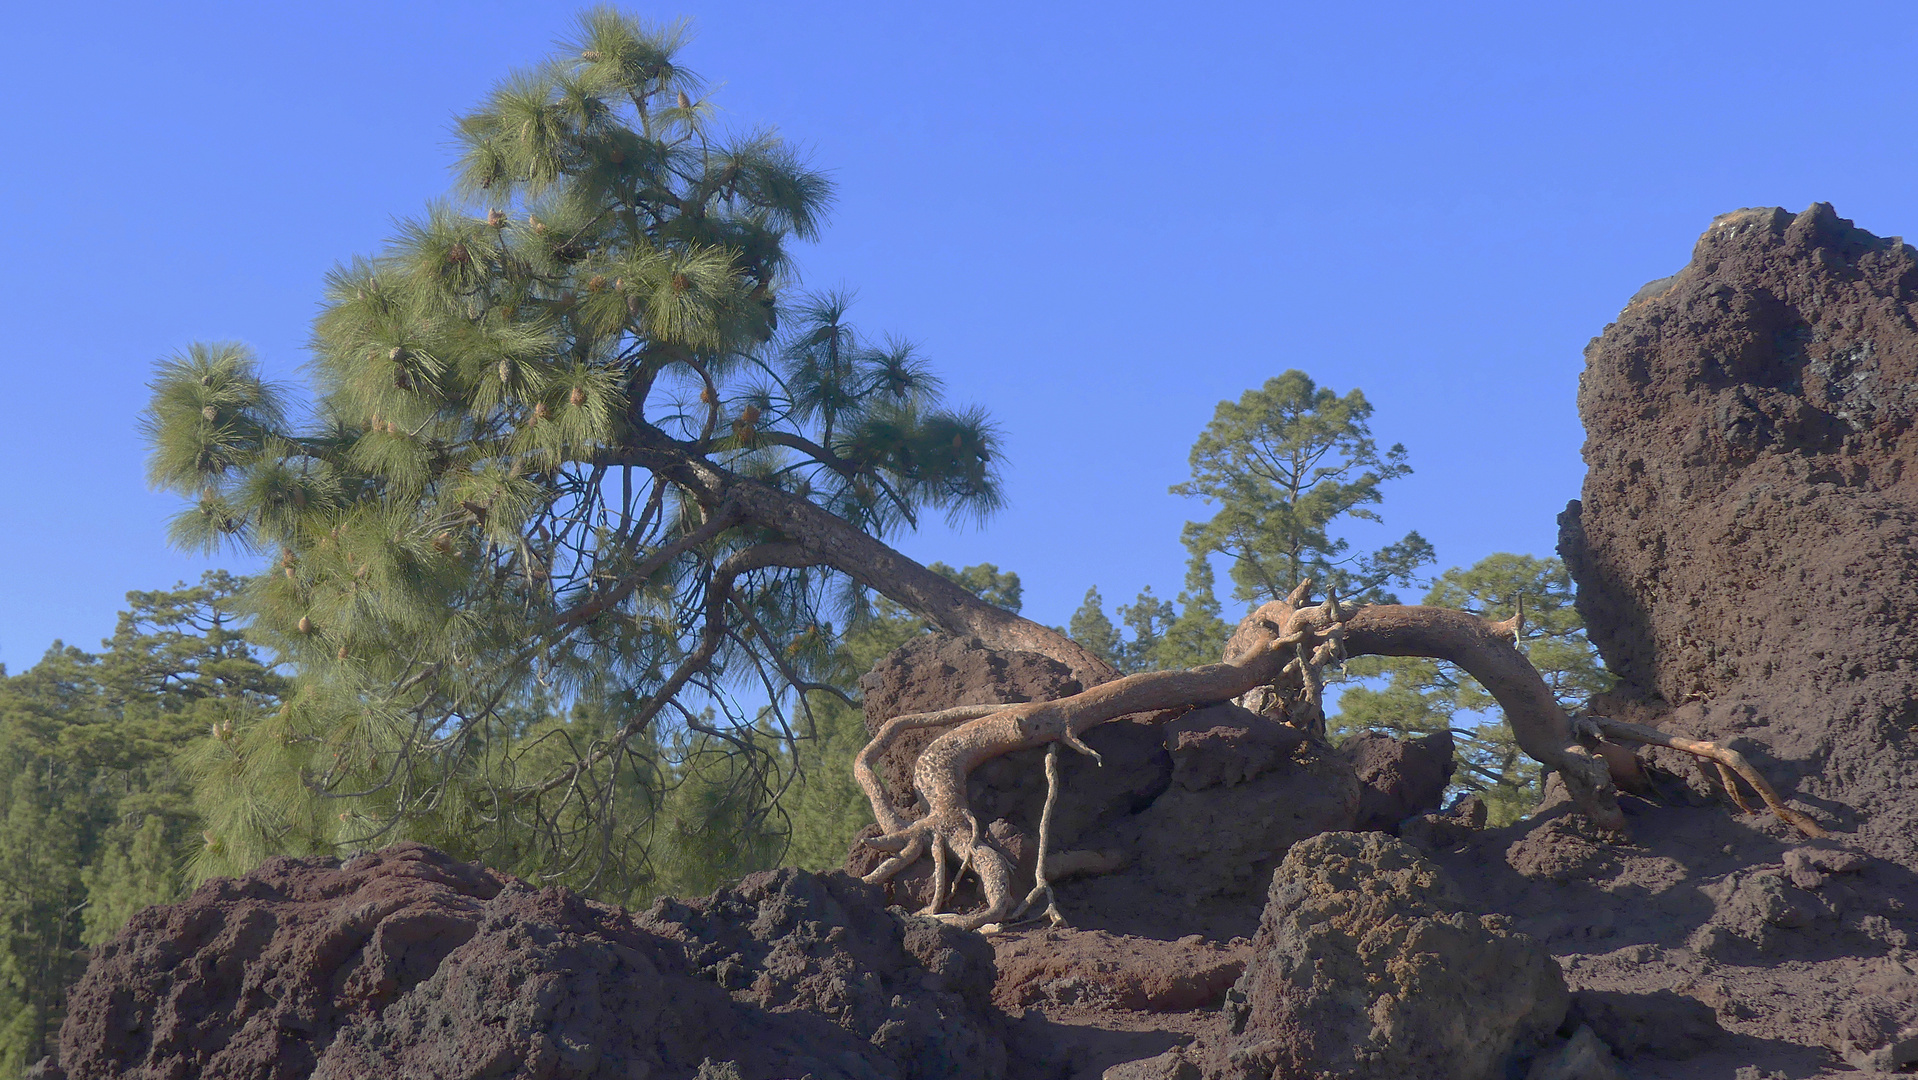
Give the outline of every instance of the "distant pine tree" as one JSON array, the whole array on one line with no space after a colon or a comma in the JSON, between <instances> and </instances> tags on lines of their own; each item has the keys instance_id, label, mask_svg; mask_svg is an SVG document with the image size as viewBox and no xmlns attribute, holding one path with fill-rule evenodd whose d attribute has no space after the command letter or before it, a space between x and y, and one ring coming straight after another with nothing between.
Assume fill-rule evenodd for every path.
<instances>
[{"instance_id":1,"label":"distant pine tree","mask_svg":"<svg viewBox=\"0 0 1918 1080\"><path fill-rule=\"evenodd\" d=\"M286 683L258 659L235 623L234 600L242 581L213 571L197 586L133 594L102 654L56 645L31 670L9 677L0 669L0 798L7 810L0 822L0 898L0 1075L12 1075L46 1054L59 1022L64 991L84 960L78 948L106 941L142 906L179 899L190 883L187 869L194 852L206 845L192 795L191 750L272 711Z\"/></svg>"}]
</instances>

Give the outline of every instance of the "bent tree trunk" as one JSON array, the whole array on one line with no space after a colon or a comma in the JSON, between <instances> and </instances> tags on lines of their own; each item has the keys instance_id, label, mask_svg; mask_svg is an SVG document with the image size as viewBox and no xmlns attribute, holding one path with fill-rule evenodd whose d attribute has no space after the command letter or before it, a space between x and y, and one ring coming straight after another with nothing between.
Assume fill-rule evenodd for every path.
<instances>
[{"instance_id":1,"label":"bent tree trunk","mask_svg":"<svg viewBox=\"0 0 1918 1080\"><path fill-rule=\"evenodd\" d=\"M1307 606L1304 585L1286 600L1267 603L1246 617L1227 644L1222 663L1120 677L1106 662L1062 634L992 605L804 498L714 466L690 447L653 431L641 433L608 464L640 464L676 484L698 502L709 521L744 526L771 535L755 552L759 565L830 566L956 635L976 637L993 649L1035 651L1064 663L1086 689L1065 699L895 718L868 745L855 772L885 833L868 843L896 854L868 879L881 880L929 853L936 863L934 910L943 902L948 855L975 870L985 887L986 909L947 920L972 928L1005 919L1014 902L1011 864L984 836L984 828L966 804L967 778L982 763L1019 750L1062 743L1084 751L1083 732L1120 717L1227 700L1264 685L1316 703L1323 666L1353 655L1418 656L1449 660L1479 680L1500 704L1523 752L1562 777L1578 811L1606 829L1623 828L1615 785L1598 747L1598 727L1575 724L1516 645L1520 621L1497 623L1461 611L1423 606L1375 605L1343 610L1335 599ZM928 802L929 812L915 821L904 821L872 773L870 762L898 730L913 726L952 726L922 753L915 766L915 785ZM1615 738L1637 738L1615 726L1603 729Z\"/></svg>"}]
</instances>

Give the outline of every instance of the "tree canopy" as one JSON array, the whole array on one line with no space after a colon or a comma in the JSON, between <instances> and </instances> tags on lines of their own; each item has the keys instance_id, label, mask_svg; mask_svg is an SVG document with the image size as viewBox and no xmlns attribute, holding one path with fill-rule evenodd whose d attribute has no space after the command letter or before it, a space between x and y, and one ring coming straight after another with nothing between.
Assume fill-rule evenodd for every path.
<instances>
[{"instance_id":1,"label":"tree canopy","mask_svg":"<svg viewBox=\"0 0 1918 1080\"><path fill-rule=\"evenodd\" d=\"M661 754L725 752L724 786L752 832L789 778L776 751L809 733L809 693L831 682L837 632L871 589L937 625L1008 646L1043 644L1096 679L1111 674L1095 656L896 553L878 539L932 515L975 520L1000 504L998 437L983 411L942 405L937 378L911 343L861 334L847 319L848 297L794 293L791 243L818 235L832 198L829 181L773 132L721 133L702 81L679 62L686 26L648 26L609 9L591 10L545 64L509 77L455 127L461 150L453 192L403 224L384 250L336 268L313 330L313 406L303 420L242 345L197 344L159 366L147 418L153 483L188 497L172 533L185 546L260 551L271 560L244 595L256 637L299 670L287 707L223 740L206 766L227 792L199 869L238 870L271 850L336 850L414 836L532 877L620 895L652 874L659 791L687 775Z\"/></svg>"},{"instance_id":2,"label":"tree canopy","mask_svg":"<svg viewBox=\"0 0 1918 1080\"><path fill-rule=\"evenodd\" d=\"M1195 559L1221 555L1229 559L1235 598L1256 603L1284 597L1298 583L1309 578L1343 596L1369 602L1396 602L1389 589L1413 585L1418 569L1434 560L1432 546L1415 531L1372 552L1354 551L1350 541L1333 533L1343 520L1382 521L1374 507L1382 500L1381 484L1410 473L1406 449L1398 443L1380 451L1367 424L1374 409L1357 388L1341 396L1297 370L1289 370L1232 401L1222 401L1191 450L1192 478L1171 491L1218 505L1213 518L1186 524L1182 539Z\"/></svg>"},{"instance_id":3,"label":"tree canopy","mask_svg":"<svg viewBox=\"0 0 1918 1080\"><path fill-rule=\"evenodd\" d=\"M215 571L196 586L132 594L104 651L95 654L56 642L32 669L10 676L0 668L0 885L0 1074L12 1076L47 1053L58 1026L63 990L85 963L81 946L104 943L141 906L178 899L188 883L185 870L190 853L203 845L194 797L193 747L246 727L277 705L286 681L263 664L235 629L235 579Z\"/></svg>"}]
</instances>

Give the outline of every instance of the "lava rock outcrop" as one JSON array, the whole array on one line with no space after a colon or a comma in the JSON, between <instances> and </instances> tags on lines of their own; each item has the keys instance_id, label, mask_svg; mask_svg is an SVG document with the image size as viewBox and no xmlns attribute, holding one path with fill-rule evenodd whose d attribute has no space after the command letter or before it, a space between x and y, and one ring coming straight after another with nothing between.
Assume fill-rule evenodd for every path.
<instances>
[{"instance_id":1,"label":"lava rock outcrop","mask_svg":"<svg viewBox=\"0 0 1918 1080\"><path fill-rule=\"evenodd\" d=\"M349 860L276 858L243 878L210 880L183 903L142 910L99 954L71 993L61 1040L61 1067L71 1080L248 1076L269 1080L382 1076L521 1076L555 1080L686 1080L723 1062L742 1080L811 1075L817 1080L930 1080L957 1075L999 1078L1006 1068L1000 1018L991 1008L992 949L973 935L887 909L877 890L849 878L788 869L758 874L699 902L663 902L640 916L556 888L540 889L411 843Z\"/></svg>"},{"instance_id":2,"label":"lava rock outcrop","mask_svg":"<svg viewBox=\"0 0 1918 1080\"><path fill-rule=\"evenodd\" d=\"M1862 231L1821 202L1796 215L1774 208L1741 210L1716 219L1678 275L1647 285L1588 348L1578 403L1587 432L1583 494L1561 517L1560 550L1579 585L1578 604L1592 639L1622 683L1617 696L1677 733L1733 742L1830 825L1857 831L1873 852L1918 863L1918 803L1907 784L1916 757L1911 734L1918 717L1918 460L1918 252L1900 241Z\"/></svg>"}]
</instances>

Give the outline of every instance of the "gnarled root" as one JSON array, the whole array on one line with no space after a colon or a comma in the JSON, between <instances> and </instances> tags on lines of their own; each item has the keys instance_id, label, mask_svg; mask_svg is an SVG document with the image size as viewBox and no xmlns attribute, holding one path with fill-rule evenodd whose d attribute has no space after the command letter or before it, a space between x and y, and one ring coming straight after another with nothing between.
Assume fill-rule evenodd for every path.
<instances>
[{"instance_id":1,"label":"gnarled root","mask_svg":"<svg viewBox=\"0 0 1918 1080\"><path fill-rule=\"evenodd\" d=\"M1009 706L996 704L960 706L934 712L901 715L887 721L854 759L854 777L871 804L876 820L889 835L907 829L908 821L889 797L873 769L873 762L889 748L899 733L910 730L952 725L990 715ZM888 873L876 880L883 881L893 875ZM921 848L913 857L924 852ZM868 874L868 882L875 879Z\"/></svg>"},{"instance_id":2,"label":"gnarled root","mask_svg":"<svg viewBox=\"0 0 1918 1080\"><path fill-rule=\"evenodd\" d=\"M1050 844L1051 824L1056 803L1060 778L1059 771L1060 743L1054 743L1047 748L1045 763L1045 775L1047 782L1047 794L1041 814L1035 871L1035 886L1011 914L1010 919L1017 920L1042 896L1046 902L1044 915L1053 927L1063 926L1066 920L1058 908L1048 874L1048 851Z\"/></svg>"},{"instance_id":3,"label":"gnarled root","mask_svg":"<svg viewBox=\"0 0 1918 1080\"><path fill-rule=\"evenodd\" d=\"M1308 701L1315 700L1319 668L1339 655L1341 628L1351 611L1329 597L1323 605L1301 610L1288 603L1268 604L1245 621L1221 663L1186 670L1144 673L1113 680L1059 701L1014 704L962 724L936 739L921 755L915 767L914 787L928 800L929 812L920 820L896 828L897 810L880 804L877 782L868 783L869 765L860 775L877 815L888 832L867 844L902 853L917 839L928 845L944 844L979 876L987 904L981 911L940 916L953 924L974 929L1005 920L1016 904L1010 862L983 837L965 806L966 779L974 768L988 760L1018 750L1061 743L1097 757L1081 738L1083 732L1119 717L1233 698L1260 684L1278 683ZM1086 871L1114 868L1123 861L1105 853L1062 853L1057 859L1047 852L1046 885L1063 876L1064 864ZM914 726L933 725L930 715L908 721ZM1050 846L1049 830L1042 822L1043 846Z\"/></svg>"},{"instance_id":4,"label":"gnarled root","mask_svg":"<svg viewBox=\"0 0 1918 1080\"><path fill-rule=\"evenodd\" d=\"M1423 656L1451 661L1478 680L1497 700L1521 748L1536 761L1559 772L1579 812L1603 828L1622 831L1624 823L1611 773L1603 757L1584 744L1566 712L1524 655L1516 647L1521 619L1493 622L1453 609L1418 606L1376 605L1359 609L1345 625L1345 648L1350 655Z\"/></svg>"},{"instance_id":5,"label":"gnarled root","mask_svg":"<svg viewBox=\"0 0 1918 1080\"><path fill-rule=\"evenodd\" d=\"M1777 817L1791 825L1807 837L1818 838L1829 834L1816 822L1786 805L1753 766L1738 752L1708 741L1696 740L1670 734L1654 728L1603 717L1585 717L1605 737L1614 741L1627 741L1668 747L1687 753L1712 764L1729 795L1742 812L1755 812L1739 792L1735 778L1743 779L1759 796Z\"/></svg>"},{"instance_id":6,"label":"gnarled root","mask_svg":"<svg viewBox=\"0 0 1918 1080\"><path fill-rule=\"evenodd\" d=\"M1451 609L1389 605L1346 608L1330 595L1318 606L1304 606L1306 585L1285 600L1266 604L1246 617L1228 642L1222 662L1180 671L1148 672L1111 680L1062 700L1001 706L959 721L960 710L895 719L882 730L854 768L886 833L867 843L898 855L867 877L883 881L927 850L952 854L979 876L987 902L983 911L940 917L971 929L1003 921L1015 906L1011 864L985 837L965 802L967 777L981 763L1017 750L1063 743L1089 753L1080 736L1091 728L1123 716L1236 698L1259 686L1269 686L1297 707L1298 719L1317 729L1324 666L1350 655L1426 656L1452 661L1476 678L1496 697L1526 754L1561 773L1578 809L1600 826L1621 830L1623 821L1606 761L1586 746L1548 687L1515 645L1520 621L1494 622ZM898 729L957 724L930 744L915 764L914 785L929 807L925 816L911 823L886 799L869 765ZM1029 906L1048 894L1065 860L1047 855L1039 881L1026 900ZM1042 853L1051 839L1042 818ZM936 886L950 883L935 867ZM935 887L936 901L944 903L944 889Z\"/></svg>"}]
</instances>

